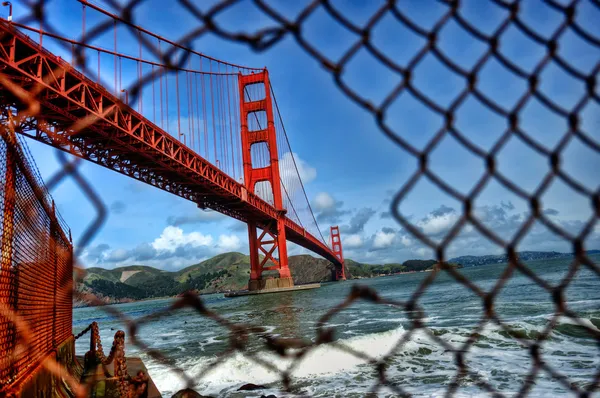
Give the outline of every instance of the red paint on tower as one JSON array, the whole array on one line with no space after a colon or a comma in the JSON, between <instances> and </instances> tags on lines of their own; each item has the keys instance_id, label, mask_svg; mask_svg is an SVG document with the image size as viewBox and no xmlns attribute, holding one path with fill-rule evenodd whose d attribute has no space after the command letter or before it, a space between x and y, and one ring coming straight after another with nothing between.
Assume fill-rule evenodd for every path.
<instances>
[{"instance_id":1,"label":"red paint on tower","mask_svg":"<svg viewBox=\"0 0 600 398\"><path fill-rule=\"evenodd\" d=\"M291 275L288 265L287 246L285 228L285 219L286 211L283 206L279 169L279 161L268 73L266 69L261 72L248 75L239 74L239 79L241 130L242 153L245 187L254 194L256 184L263 181L270 182L273 198L273 206L279 214L274 222L259 226L263 231L258 238L256 229L258 225L254 222L248 222L250 249L251 269L249 289L254 290L261 287L262 273L267 270L278 270L280 279L288 279L286 285L292 286ZM266 167L254 168L252 164L252 145L266 143L270 162ZM267 126L259 126L259 130L250 131L248 125L248 118L253 117L255 112L266 112ZM265 97L261 99L246 98L245 93L247 87L256 84L263 84ZM263 267L270 260L274 265L267 267ZM261 262L259 257L261 253L265 256Z\"/></svg>"},{"instance_id":2,"label":"red paint on tower","mask_svg":"<svg viewBox=\"0 0 600 398\"><path fill-rule=\"evenodd\" d=\"M331 245L334 255L339 259L340 265L336 264L336 280L346 280L345 271L345 267L343 253L342 245L338 226L330 226Z\"/></svg>"}]
</instances>

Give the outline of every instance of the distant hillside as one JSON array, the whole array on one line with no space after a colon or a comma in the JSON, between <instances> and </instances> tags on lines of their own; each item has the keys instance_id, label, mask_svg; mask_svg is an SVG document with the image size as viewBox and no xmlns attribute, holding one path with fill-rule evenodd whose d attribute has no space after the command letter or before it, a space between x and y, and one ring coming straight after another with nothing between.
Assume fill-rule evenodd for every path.
<instances>
[{"instance_id":1,"label":"distant hillside","mask_svg":"<svg viewBox=\"0 0 600 398\"><path fill-rule=\"evenodd\" d=\"M92 294L107 303L124 302L150 298L175 296L185 291L192 290L202 293L222 292L229 290L239 290L247 288L250 270L250 257L241 253L233 252L222 254L174 272L163 271L149 266L137 265L116 268L111 270L96 267L88 268L87 273L83 280L77 287L79 291ZM306 255L289 256L289 266L296 285L314 282L327 282L334 280L335 270L334 265L327 260ZM365 278L402 272L432 269L436 262L432 260L411 260L401 264L372 265L359 263L346 258L346 275L348 279L357 278ZM87 303L76 303L81 306Z\"/></svg>"},{"instance_id":2,"label":"distant hillside","mask_svg":"<svg viewBox=\"0 0 600 398\"><path fill-rule=\"evenodd\" d=\"M222 292L229 290L239 290L247 288L250 270L250 256L235 252L219 254L212 258L174 272L165 271L142 265L135 265L108 270L96 267L88 268L86 276L77 286L78 291L92 294L107 303L124 302L150 298L175 296L185 291L192 290L202 293ZM431 271L437 267L436 260L408 260L403 263L377 264L367 264L345 259L346 275L348 279L365 278L407 272ZM334 265L327 260L306 255L289 256L289 265L296 285L314 282L326 282L334 279ZM453 258L448 263L457 268L508 262L505 255L489 255L485 256L464 256ZM518 254L523 261L540 260L571 256L569 253L524 251ZM589 252L589 254L600 253L597 249ZM86 303L76 303L76 305L86 305Z\"/></svg>"},{"instance_id":3,"label":"distant hillside","mask_svg":"<svg viewBox=\"0 0 600 398\"><path fill-rule=\"evenodd\" d=\"M469 267L485 265L497 263L504 263L508 262L508 258L505 253L498 255L468 256L462 256L451 259L450 262L455 263L459 263L465 267ZM517 252L519 259L525 262L529 261L560 258L573 256L573 253L550 252L528 251ZM589 254L596 254L600 253L600 250L591 250L586 252Z\"/></svg>"},{"instance_id":4,"label":"distant hillside","mask_svg":"<svg viewBox=\"0 0 600 398\"><path fill-rule=\"evenodd\" d=\"M249 257L240 253L225 253L175 272L163 271L149 266L137 265L116 268L111 270L96 267L88 268L82 283L78 283L77 287L79 291L93 294L102 300L109 303L137 300L158 297L174 296L188 290L194 290L205 293L243 288L247 284L249 276Z\"/></svg>"},{"instance_id":5,"label":"distant hillside","mask_svg":"<svg viewBox=\"0 0 600 398\"><path fill-rule=\"evenodd\" d=\"M203 293L220 292L230 290L238 290L247 288L250 270L250 257L241 253L233 252L222 254L174 272L163 271L152 267L137 265L116 268L111 270L96 267L88 268L82 283L78 283L77 287L79 291L92 294L108 303L132 301L149 298L174 296L189 290L193 290ZM296 284L326 281L332 280L333 264L323 259L317 259L310 256L290 256L289 264ZM77 303L83 306L87 303Z\"/></svg>"},{"instance_id":6,"label":"distant hillside","mask_svg":"<svg viewBox=\"0 0 600 398\"><path fill-rule=\"evenodd\" d=\"M350 272L353 278L368 278L381 275L388 275L406 272L413 272L430 271L436 268L438 262L434 260L408 260L403 263L392 263L380 265L374 264L365 264L356 262L350 259L345 259L346 265ZM461 268L461 264L449 263L453 268Z\"/></svg>"}]
</instances>

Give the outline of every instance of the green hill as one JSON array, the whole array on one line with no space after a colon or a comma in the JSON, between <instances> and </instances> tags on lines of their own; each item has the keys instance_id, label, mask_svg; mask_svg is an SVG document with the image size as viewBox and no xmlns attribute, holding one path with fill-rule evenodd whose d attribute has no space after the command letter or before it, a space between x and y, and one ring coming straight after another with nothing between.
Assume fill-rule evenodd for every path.
<instances>
[{"instance_id":1,"label":"green hill","mask_svg":"<svg viewBox=\"0 0 600 398\"><path fill-rule=\"evenodd\" d=\"M109 303L130 301L150 298L175 296L185 291L192 290L202 293L222 292L229 290L239 290L247 288L250 271L250 257L236 251L222 254L174 272L170 272L143 265L135 265L115 268L110 270L97 267L87 268L85 277L76 285L79 291L93 294L105 302ZM335 266L327 260L306 255L289 256L289 266L296 285L314 282L325 282L333 280L335 273ZM432 269L436 262L432 260L410 260L402 264L397 263L381 265L365 264L345 259L347 279L358 278L366 278L409 271L419 271Z\"/></svg>"}]
</instances>

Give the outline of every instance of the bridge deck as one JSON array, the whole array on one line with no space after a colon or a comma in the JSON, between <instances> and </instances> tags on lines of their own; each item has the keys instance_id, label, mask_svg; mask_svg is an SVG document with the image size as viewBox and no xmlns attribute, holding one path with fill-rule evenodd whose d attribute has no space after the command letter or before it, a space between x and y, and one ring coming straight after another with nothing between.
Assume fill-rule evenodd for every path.
<instances>
[{"instance_id":1,"label":"bridge deck","mask_svg":"<svg viewBox=\"0 0 600 398\"><path fill-rule=\"evenodd\" d=\"M16 123L15 130L42 142L197 203L200 207L209 208L245 222L254 221L260 226L268 225L278 217L277 210L179 141L121 101L102 86L96 83L4 21L0 21L0 101L5 106L9 106L14 115L3 114L4 122ZM288 240L312 251L339 265L339 260L328 246L287 217L285 223Z\"/></svg>"}]
</instances>

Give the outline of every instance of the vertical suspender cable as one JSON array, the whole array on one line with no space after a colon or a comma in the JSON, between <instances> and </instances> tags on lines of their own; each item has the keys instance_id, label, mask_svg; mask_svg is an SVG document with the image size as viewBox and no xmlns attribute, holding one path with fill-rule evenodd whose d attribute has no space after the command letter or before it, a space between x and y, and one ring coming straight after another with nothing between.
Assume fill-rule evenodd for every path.
<instances>
[{"instance_id":1,"label":"vertical suspender cable","mask_svg":"<svg viewBox=\"0 0 600 398\"><path fill-rule=\"evenodd\" d=\"M166 111L166 122L165 131L170 132L171 128L170 129L169 116L169 95L168 80L169 74L168 71L165 75L165 93L166 101L165 99Z\"/></svg>"},{"instance_id":2,"label":"vertical suspender cable","mask_svg":"<svg viewBox=\"0 0 600 398\"><path fill-rule=\"evenodd\" d=\"M84 43L88 42L87 41L85 35L86 37L86 8L85 4L82 4L82 37L81 41ZM82 66L86 67L85 56L85 46L81 46L81 59L83 60L83 64Z\"/></svg>"},{"instance_id":3,"label":"vertical suspender cable","mask_svg":"<svg viewBox=\"0 0 600 398\"><path fill-rule=\"evenodd\" d=\"M163 102L163 81L164 69L165 68L161 67L160 72L160 81L159 79L160 85L160 107L161 123L161 127L164 131L165 128L164 125L164 121Z\"/></svg>"},{"instance_id":4,"label":"vertical suspender cable","mask_svg":"<svg viewBox=\"0 0 600 398\"><path fill-rule=\"evenodd\" d=\"M114 53L115 51L114 60L114 74L115 72L114 79L114 84L115 94L118 98L119 96L117 85L117 55L116 57L117 51L117 21L113 19L114 25Z\"/></svg>"},{"instance_id":5,"label":"vertical suspender cable","mask_svg":"<svg viewBox=\"0 0 600 398\"><path fill-rule=\"evenodd\" d=\"M119 62L118 64L119 74L119 92L121 92L122 88L122 57L119 56L118 58Z\"/></svg>"},{"instance_id":6,"label":"vertical suspender cable","mask_svg":"<svg viewBox=\"0 0 600 398\"><path fill-rule=\"evenodd\" d=\"M192 89L192 81L190 78L190 72L186 71L186 75L188 98L188 135L190 136L191 148L194 149L194 138L195 134L194 123L193 104Z\"/></svg>"},{"instance_id":7,"label":"vertical suspender cable","mask_svg":"<svg viewBox=\"0 0 600 398\"><path fill-rule=\"evenodd\" d=\"M207 159L209 159L209 155L208 132L207 108L206 104L205 85L205 75L201 75L201 81L202 101L203 115L204 135L204 139L205 155ZM202 58L200 58L200 69L202 72Z\"/></svg>"},{"instance_id":8,"label":"vertical suspender cable","mask_svg":"<svg viewBox=\"0 0 600 398\"><path fill-rule=\"evenodd\" d=\"M213 85L212 64L212 60L210 60L209 63L209 68L211 73L210 76L210 96L211 102L212 116L213 138L214 157L215 163L216 165L217 159L217 144L215 120L214 106Z\"/></svg>"},{"instance_id":9,"label":"vertical suspender cable","mask_svg":"<svg viewBox=\"0 0 600 398\"><path fill-rule=\"evenodd\" d=\"M231 94L229 81L231 76L227 75L225 77L227 85L227 98L228 106L229 124L231 156L232 164L233 178L236 179L236 173L235 160L234 156L235 154L234 150L233 131L232 116L231 101L230 94Z\"/></svg>"},{"instance_id":10,"label":"vertical suspender cable","mask_svg":"<svg viewBox=\"0 0 600 398\"><path fill-rule=\"evenodd\" d=\"M153 78L152 79L152 93L153 113L153 123L156 124L156 110L155 91L155 80L156 80L154 72L154 65L151 65L151 74Z\"/></svg>"},{"instance_id":11,"label":"vertical suspender cable","mask_svg":"<svg viewBox=\"0 0 600 398\"><path fill-rule=\"evenodd\" d=\"M219 115L220 133L221 146L220 147L221 153L221 157L223 164L223 169L226 173L228 170L228 158L226 148L226 137L227 139L226 131L224 110L223 101L223 89L222 85L223 77L220 73L220 64L218 64L218 72L219 74L217 78L218 102Z\"/></svg>"},{"instance_id":12,"label":"vertical suspender cable","mask_svg":"<svg viewBox=\"0 0 600 398\"><path fill-rule=\"evenodd\" d=\"M233 109L234 131L234 144L233 144L237 160L238 168L240 165L239 150L239 146L241 131L241 126L237 125L240 123L238 112L238 108L240 105L238 101L238 96L237 92L239 91L237 81L239 78L239 74L233 74L232 77L232 84L233 104L234 102ZM242 179L243 173L240 174L240 169L236 170Z\"/></svg>"},{"instance_id":13,"label":"vertical suspender cable","mask_svg":"<svg viewBox=\"0 0 600 398\"><path fill-rule=\"evenodd\" d=\"M164 67L160 67L159 74L160 72L160 81L159 79L160 87L160 107L161 123L161 127L164 131L165 129L164 125L163 106L163 83ZM158 46L161 63L162 63L162 59L161 44L160 40L158 40Z\"/></svg>"},{"instance_id":14,"label":"vertical suspender cable","mask_svg":"<svg viewBox=\"0 0 600 398\"><path fill-rule=\"evenodd\" d=\"M139 96L139 111L141 115L143 112L143 85L141 84L140 83L138 96ZM141 32L142 31L138 30L139 53L139 58L141 61L142 57L142 49ZM139 70L138 75L138 83L142 82L141 81L143 69L141 68L143 67L142 63L138 61L138 66Z\"/></svg>"},{"instance_id":15,"label":"vertical suspender cable","mask_svg":"<svg viewBox=\"0 0 600 398\"><path fill-rule=\"evenodd\" d=\"M179 70L176 70L176 94L177 114L177 118L178 134L178 138L181 142L181 125L180 121L181 117L180 112L180 108L179 87L179 80L178 76L179 74Z\"/></svg>"},{"instance_id":16,"label":"vertical suspender cable","mask_svg":"<svg viewBox=\"0 0 600 398\"><path fill-rule=\"evenodd\" d=\"M221 118L220 97L219 80L220 76L216 74L215 78L215 96L213 97L213 101L216 101L216 118L214 122L217 127L218 147L217 147L219 163L221 170L224 170L225 163L224 161L222 148L223 144L222 137L223 139ZM220 67L219 63L217 63L217 72L219 71Z\"/></svg>"},{"instance_id":17,"label":"vertical suspender cable","mask_svg":"<svg viewBox=\"0 0 600 398\"><path fill-rule=\"evenodd\" d=\"M200 123L200 110L198 86L198 77L202 78L202 75L194 74L195 86L196 105L196 109L197 127L197 132L198 150L201 155L201 149L202 143L200 131L201 130Z\"/></svg>"}]
</instances>

